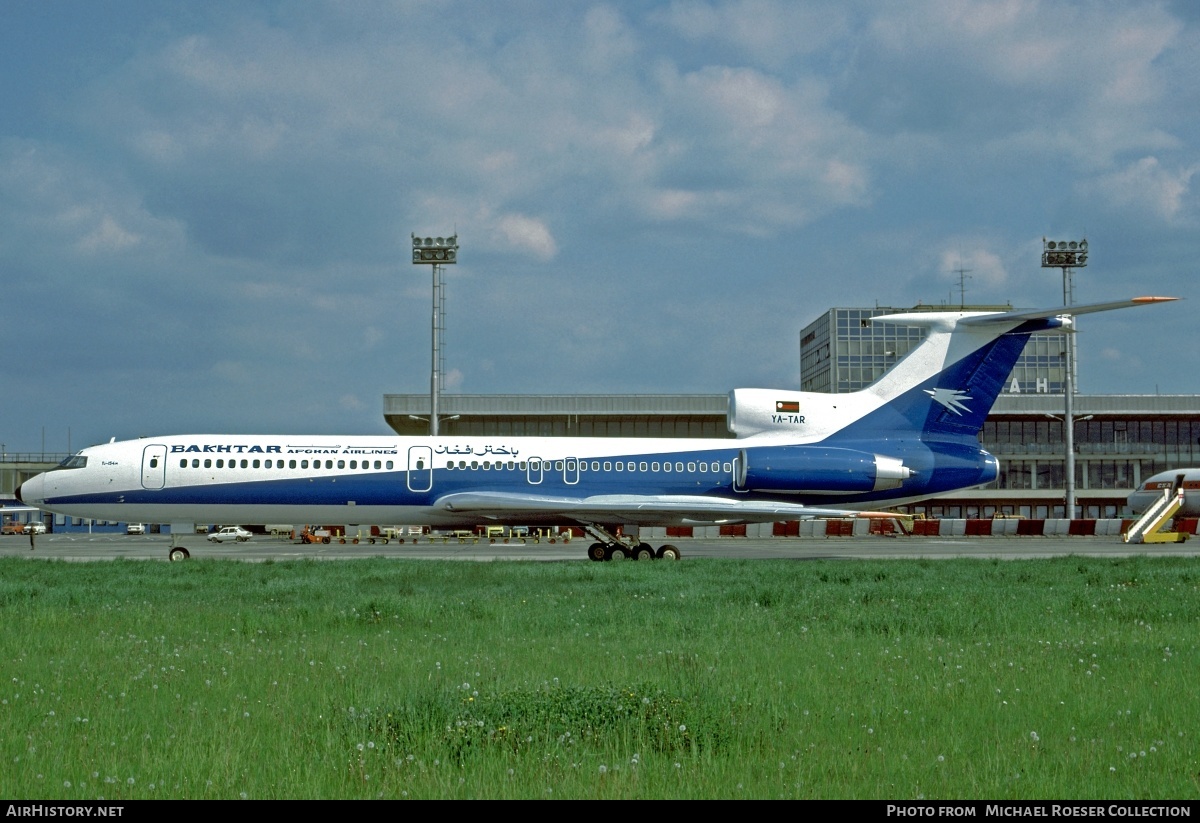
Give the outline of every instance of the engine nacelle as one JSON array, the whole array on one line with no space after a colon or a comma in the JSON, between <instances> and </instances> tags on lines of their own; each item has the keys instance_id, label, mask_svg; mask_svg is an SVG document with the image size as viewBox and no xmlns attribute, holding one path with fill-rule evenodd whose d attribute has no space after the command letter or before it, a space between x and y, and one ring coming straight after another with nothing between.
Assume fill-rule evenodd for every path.
<instances>
[{"instance_id":1,"label":"engine nacelle","mask_svg":"<svg viewBox=\"0 0 1200 823\"><path fill-rule=\"evenodd\" d=\"M915 473L898 459L861 451L835 447L798 445L794 446L767 446L742 449L739 460L738 485L744 489L755 491L822 493L869 492L897 488Z\"/></svg>"}]
</instances>

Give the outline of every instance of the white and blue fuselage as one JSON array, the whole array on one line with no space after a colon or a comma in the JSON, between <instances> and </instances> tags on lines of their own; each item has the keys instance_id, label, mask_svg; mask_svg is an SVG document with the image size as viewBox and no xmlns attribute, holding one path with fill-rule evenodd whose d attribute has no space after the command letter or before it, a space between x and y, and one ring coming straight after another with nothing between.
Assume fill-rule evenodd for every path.
<instances>
[{"instance_id":1,"label":"white and blue fuselage","mask_svg":"<svg viewBox=\"0 0 1200 823\"><path fill-rule=\"evenodd\" d=\"M173 540L193 523L256 523L420 524L436 527L472 527L485 524L582 526L603 540L592 547L613 547L615 526L769 522L876 509L991 482L997 477L998 460L979 446L978 432L1030 334L1071 329L1071 320L1056 309L1009 312L927 312L877 317L872 321L925 327L927 337L880 379L863 391L840 395L764 389L738 389L731 393L728 423L734 439L229 435L176 435L110 443L86 448L55 469L24 482L17 493L25 503L69 516L130 522L171 523ZM1071 308L1077 314L1154 303L1172 298L1144 298Z\"/></svg>"}]
</instances>

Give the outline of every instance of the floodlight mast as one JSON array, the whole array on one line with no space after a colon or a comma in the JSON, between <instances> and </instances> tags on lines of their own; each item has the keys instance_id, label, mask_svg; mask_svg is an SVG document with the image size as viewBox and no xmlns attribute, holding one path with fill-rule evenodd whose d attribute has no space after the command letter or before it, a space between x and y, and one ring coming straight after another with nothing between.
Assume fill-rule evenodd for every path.
<instances>
[{"instance_id":1,"label":"floodlight mast","mask_svg":"<svg viewBox=\"0 0 1200 823\"><path fill-rule=\"evenodd\" d=\"M456 263L458 246L456 235L445 237L421 237L412 234L413 264L431 265L433 286L432 337L431 352L432 356L431 379L431 408L429 420L431 437L438 435L441 360L440 337L441 324L444 316L444 307L442 295L442 266Z\"/></svg>"},{"instance_id":2,"label":"floodlight mast","mask_svg":"<svg viewBox=\"0 0 1200 823\"><path fill-rule=\"evenodd\" d=\"M1074 431L1073 395L1075 390L1075 329L1074 324L1065 336L1065 378L1064 382L1065 412L1063 420L1065 448L1065 496L1064 517L1074 520L1076 504ZM1043 251L1041 262L1042 268L1060 268L1062 272L1065 314L1070 314L1070 309L1073 304L1073 268L1087 267L1088 245L1086 238L1079 241L1048 241L1043 237Z\"/></svg>"}]
</instances>

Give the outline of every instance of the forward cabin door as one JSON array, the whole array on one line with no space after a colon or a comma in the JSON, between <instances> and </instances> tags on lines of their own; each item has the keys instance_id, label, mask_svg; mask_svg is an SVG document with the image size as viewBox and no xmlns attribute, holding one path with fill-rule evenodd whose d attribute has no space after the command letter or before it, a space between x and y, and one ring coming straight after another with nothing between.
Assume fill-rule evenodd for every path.
<instances>
[{"instance_id":1,"label":"forward cabin door","mask_svg":"<svg viewBox=\"0 0 1200 823\"><path fill-rule=\"evenodd\" d=\"M167 446L159 444L153 444L145 447L143 451L141 479L142 487L151 490L163 489L165 485L165 475Z\"/></svg>"}]
</instances>

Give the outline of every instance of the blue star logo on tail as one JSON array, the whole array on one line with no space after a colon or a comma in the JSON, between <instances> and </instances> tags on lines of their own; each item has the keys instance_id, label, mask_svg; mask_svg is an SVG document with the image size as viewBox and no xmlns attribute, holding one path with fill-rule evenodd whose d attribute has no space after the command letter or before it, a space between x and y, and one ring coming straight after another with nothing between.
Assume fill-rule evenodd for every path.
<instances>
[{"instance_id":1,"label":"blue star logo on tail","mask_svg":"<svg viewBox=\"0 0 1200 823\"><path fill-rule=\"evenodd\" d=\"M970 409L960 401L974 399L962 391L958 390L937 388L932 390L923 390L936 402L960 416L965 412L970 413Z\"/></svg>"}]
</instances>

